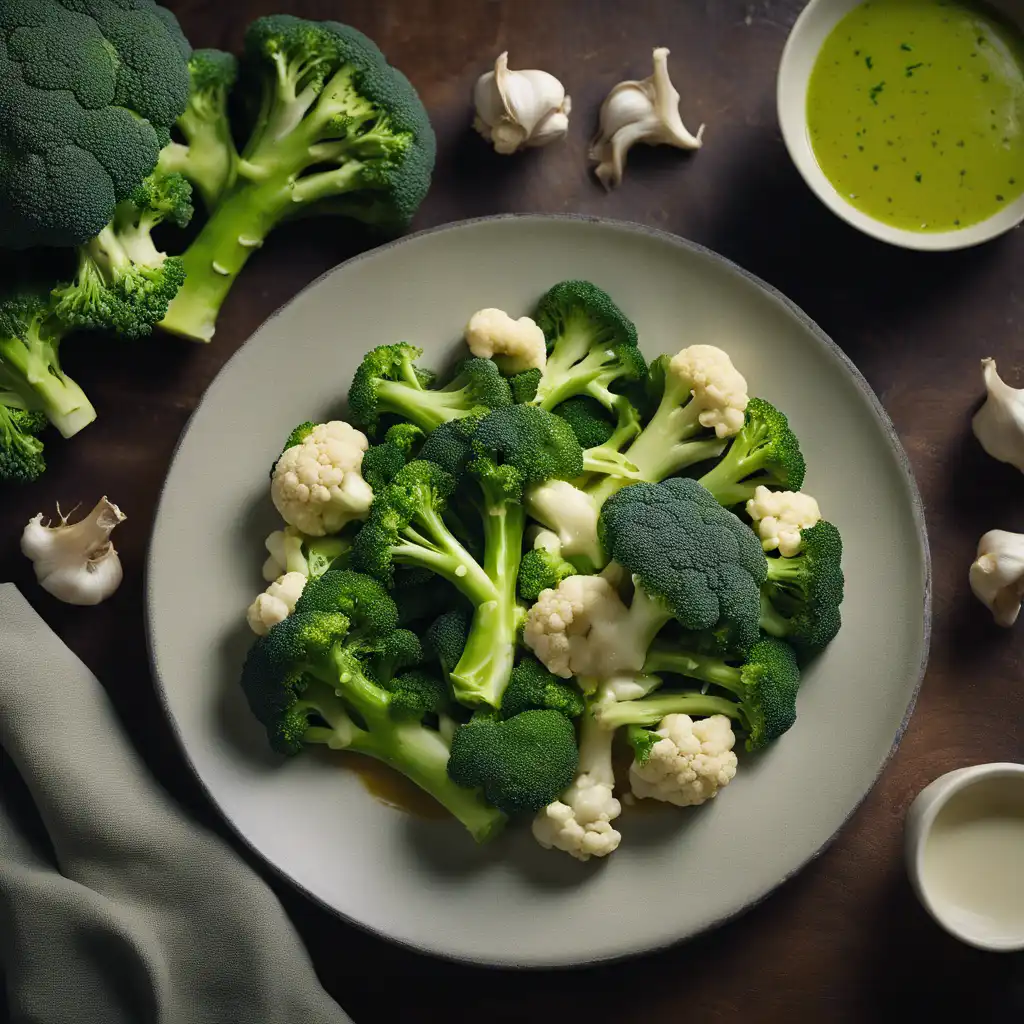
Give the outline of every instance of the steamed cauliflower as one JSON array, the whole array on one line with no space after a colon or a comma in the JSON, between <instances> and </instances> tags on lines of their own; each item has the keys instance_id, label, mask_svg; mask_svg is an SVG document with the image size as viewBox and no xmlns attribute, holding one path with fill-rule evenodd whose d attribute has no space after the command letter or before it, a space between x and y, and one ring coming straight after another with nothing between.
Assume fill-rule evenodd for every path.
<instances>
[{"instance_id":1,"label":"steamed cauliflower","mask_svg":"<svg viewBox=\"0 0 1024 1024\"><path fill-rule=\"evenodd\" d=\"M533 820L532 831L537 842L546 849L557 848L582 861L586 861L592 856L602 857L614 852L620 844L621 834L609 824L621 814L621 802L614 797L611 785L586 774L579 776L562 798L544 807Z\"/></svg>"},{"instance_id":2,"label":"steamed cauliflower","mask_svg":"<svg viewBox=\"0 0 1024 1024\"><path fill-rule=\"evenodd\" d=\"M737 758L733 750L735 739L729 718L721 715L695 720L684 714L669 714L662 720L655 732L659 739L652 745L644 764L633 761L629 774L632 792L637 798L661 800L679 806L695 806L714 798L737 774Z\"/></svg>"},{"instance_id":3,"label":"steamed cauliflower","mask_svg":"<svg viewBox=\"0 0 1024 1024\"><path fill-rule=\"evenodd\" d=\"M307 535L317 537L338 532L350 521L366 518L374 494L360 473L363 454L369 445L366 436L344 421L330 421L316 425L302 442L285 450L275 466L271 488L272 501L285 522Z\"/></svg>"},{"instance_id":4,"label":"steamed cauliflower","mask_svg":"<svg viewBox=\"0 0 1024 1024\"><path fill-rule=\"evenodd\" d=\"M743 426L745 409L748 403L747 382L734 366L728 354L713 345L693 345L681 350L670 360L669 371L687 383L691 390L693 402L701 408L697 419L703 427L714 428L717 438L725 438L737 434Z\"/></svg>"},{"instance_id":5,"label":"steamed cauliflower","mask_svg":"<svg viewBox=\"0 0 1024 1024\"><path fill-rule=\"evenodd\" d=\"M268 556L262 567L263 578L268 582L273 582L286 573L297 572L306 575L306 560L302 551L303 535L292 526L287 526L284 530L273 531L264 541Z\"/></svg>"},{"instance_id":6,"label":"steamed cauliflower","mask_svg":"<svg viewBox=\"0 0 1024 1024\"><path fill-rule=\"evenodd\" d=\"M247 610L247 622L254 633L259 636L266 635L272 627L286 618L294 611L296 603L301 596L308 578L302 572L288 572L269 585L266 591L260 594Z\"/></svg>"},{"instance_id":7,"label":"steamed cauliflower","mask_svg":"<svg viewBox=\"0 0 1024 1024\"><path fill-rule=\"evenodd\" d=\"M465 330L465 339L472 354L477 357L493 359L505 374L515 374L531 369L544 369L546 364L546 341L542 329L530 318L525 316L515 320L502 310L494 308L485 308L473 314Z\"/></svg>"},{"instance_id":8,"label":"steamed cauliflower","mask_svg":"<svg viewBox=\"0 0 1024 1024\"><path fill-rule=\"evenodd\" d=\"M802 492L772 491L762 485L757 487L752 498L747 501L746 510L762 542L763 550L768 551L778 549L781 555L791 557L799 553L801 546L801 531L814 526L821 520L821 514L817 501L811 496Z\"/></svg>"}]
</instances>

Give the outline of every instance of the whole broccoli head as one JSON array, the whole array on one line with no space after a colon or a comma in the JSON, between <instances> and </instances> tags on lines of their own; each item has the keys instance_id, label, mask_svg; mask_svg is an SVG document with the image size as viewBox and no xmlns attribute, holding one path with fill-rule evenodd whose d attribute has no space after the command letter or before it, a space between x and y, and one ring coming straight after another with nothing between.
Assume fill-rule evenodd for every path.
<instances>
[{"instance_id":1,"label":"whole broccoli head","mask_svg":"<svg viewBox=\"0 0 1024 1024\"><path fill-rule=\"evenodd\" d=\"M0 7L0 245L11 248L80 245L100 232L113 217L117 204L127 199L156 164L161 147L168 141L170 128L186 106L189 91L188 46L172 14L149 0L6 0Z\"/></svg>"},{"instance_id":2,"label":"whole broccoli head","mask_svg":"<svg viewBox=\"0 0 1024 1024\"><path fill-rule=\"evenodd\" d=\"M453 736L448 767L449 777L460 786L481 788L487 801L508 814L534 813L558 797L574 781L579 761L573 725L565 715L553 710L528 710L508 719L498 720L488 715L476 716L470 723L458 727Z\"/></svg>"},{"instance_id":3,"label":"whole broccoli head","mask_svg":"<svg viewBox=\"0 0 1024 1024\"><path fill-rule=\"evenodd\" d=\"M759 636L760 588L767 575L764 553L755 534L733 514L724 509L706 489L692 479L674 478L658 484L636 483L613 494L602 507L599 523L600 540L611 559L625 567L648 599L665 606L666 618L675 618L686 630L728 629L731 649L745 652Z\"/></svg>"}]
</instances>

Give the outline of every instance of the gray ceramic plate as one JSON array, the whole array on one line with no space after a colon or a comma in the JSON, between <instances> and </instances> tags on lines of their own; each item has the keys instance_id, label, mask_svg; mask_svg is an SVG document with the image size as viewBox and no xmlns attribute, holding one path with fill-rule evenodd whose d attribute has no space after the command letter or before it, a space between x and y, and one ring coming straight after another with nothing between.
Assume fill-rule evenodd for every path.
<instances>
[{"instance_id":1,"label":"gray ceramic plate","mask_svg":"<svg viewBox=\"0 0 1024 1024\"><path fill-rule=\"evenodd\" d=\"M155 677L185 754L220 810L247 843L302 890L346 918L392 940L443 956L501 965L554 966L630 955L691 936L754 904L821 850L870 788L908 720L926 658L930 596L926 534L917 492L892 426L866 383L839 350L787 300L725 260L674 237L622 223L528 216L475 221L421 234L353 260L321 278L264 325L217 377L187 428L166 482L153 534L148 577L148 618ZM492 846L477 849L456 823L418 820L371 798L358 777L316 754L283 761L272 756L236 685L245 646L244 609L261 587L262 538L275 526L266 474L291 426L306 419L338 415L359 357L373 345L407 339L425 348L424 364L440 364L455 351L468 315L486 305L525 315L548 285L569 277L590 279L608 290L635 321L648 357L699 342L725 347L757 393L783 408L803 443L809 466L807 487L844 534L848 580L843 632L804 678L797 727L763 757L743 759L738 777L721 798L697 810L622 814L622 846L609 860L582 865L561 853L539 849L526 829L513 829Z\"/></svg>"}]
</instances>

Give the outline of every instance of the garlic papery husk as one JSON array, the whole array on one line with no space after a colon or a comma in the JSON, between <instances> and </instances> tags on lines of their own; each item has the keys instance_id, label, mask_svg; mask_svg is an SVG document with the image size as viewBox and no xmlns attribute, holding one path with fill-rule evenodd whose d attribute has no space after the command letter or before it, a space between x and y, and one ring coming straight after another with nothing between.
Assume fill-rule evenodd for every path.
<instances>
[{"instance_id":1,"label":"garlic papery husk","mask_svg":"<svg viewBox=\"0 0 1024 1024\"><path fill-rule=\"evenodd\" d=\"M494 70L481 76L474 87L475 116L473 126L500 154L507 155L526 147L544 146L565 136L567 132L571 101L560 81L549 73L538 70L511 71L508 67L508 55L505 51L496 60Z\"/></svg>"},{"instance_id":2,"label":"garlic papery husk","mask_svg":"<svg viewBox=\"0 0 1024 1024\"><path fill-rule=\"evenodd\" d=\"M58 508L60 526L45 524L41 513L32 518L24 529L21 540L21 550L34 564L35 574L41 586L59 600L74 605L96 605L116 591L123 578L121 562L110 540L111 531L127 517L104 496L84 519L71 525Z\"/></svg>"},{"instance_id":3,"label":"garlic papery husk","mask_svg":"<svg viewBox=\"0 0 1024 1024\"><path fill-rule=\"evenodd\" d=\"M990 609L996 624L1007 628L1013 626L1019 615L1021 603L1024 598L1024 535L994 529L985 534L979 542L976 559L970 569L969 579L972 590L976 597Z\"/></svg>"},{"instance_id":4,"label":"garlic papery husk","mask_svg":"<svg viewBox=\"0 0 1024 1024\"><path fill-rule=\"evenodd\" d=\"M598 163L594 173L608 190L621 184L628 150L636 143L651 145L669 145L689 151L702 147L704 127L702 123L695 136L684 127L679 111L679 94L670 80L667 67L668 49L661 46L653 51L654 70L651 76L641 81L624 81L615 86L605 99L600 112L600 129L591 146L590 158Z\"/></svg>"},{"instance_id":5,"label":"garlic papery husk","mask_svg":"<svg viewBox=\"0 0 1024 1024\"><path fill-rule=\"evenodd\" d=\"M982 360L984 381L987 391L986 401L974 416L972 423L973 432L987 454L1000 461L1011 465L1024 472L1024 391L1013 388L1006 384L998 374L995 360L987 358Z\"/></svg>"}]
</instances>

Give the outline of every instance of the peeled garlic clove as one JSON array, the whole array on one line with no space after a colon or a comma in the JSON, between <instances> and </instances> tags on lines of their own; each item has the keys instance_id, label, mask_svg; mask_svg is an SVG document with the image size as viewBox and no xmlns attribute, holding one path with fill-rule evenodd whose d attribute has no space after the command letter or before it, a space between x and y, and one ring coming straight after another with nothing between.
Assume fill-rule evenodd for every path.
<instances>
[{"instance_id":1,"label":"peeled garlic clove","mask_svg":"<svg viewBox=\"0 0 1024 1024\"><path fill-rule=\"evenodd\" d=\"M994 529L985 534L979 542L976 561L972 564L969 575L970 585L975 596L991 610L996 624L1008 628L1014 625L1019 615L1021 603L1024 598L1024 535Z\"/></svg>"},{"instance_id":2,"label":"peeled garlic clove","mask_svg":"<svg viewBox=\"0 0 1024 1024\"><path fill-rule=\"evenodd\" d=\"M1003 381L997 371L995 360L986 357L982 362L984 380L987 390L986 401L973 418L972 425L973 432L987 454L1024 472L1024 390L1013 389Z\"/></svg>"},{"instance_id":3,"label":"peeled garlic clove","mask_svg":"<svg viewBox=\"0 0 1024 1024\"><path fill-rule=\"evenodd\" d=\"M595 174L608 190L621 183L628 151L636 143L651 145L669 145L682 149L694 150L702 146L704 124L694 135L685 128L678 109L680 97L668 74L667 66L668 48L661 47L653 51L654 70L651 76L642 81L624 81L615 86L605 99L600 112L600 129L591 146L590 158L596 162Z\"/></svg>"},{"instance_id":4,"label":"peeled garlic clove","mask_svg":"<svg viewBox=\"0 0 1024 1024\"><path fill-rule=\"evenodd\" d=\"M571 102L559 80L546 72L538 70L512 71L508 69L508 56L506 52L498 56L493 71L481 75L474 87L475 129L494 146L497 153L507 155L526 147L542 146L563 137L567 131Z\"/></svg>"}]
</instances>

